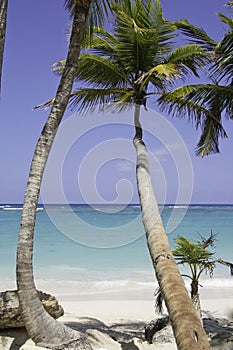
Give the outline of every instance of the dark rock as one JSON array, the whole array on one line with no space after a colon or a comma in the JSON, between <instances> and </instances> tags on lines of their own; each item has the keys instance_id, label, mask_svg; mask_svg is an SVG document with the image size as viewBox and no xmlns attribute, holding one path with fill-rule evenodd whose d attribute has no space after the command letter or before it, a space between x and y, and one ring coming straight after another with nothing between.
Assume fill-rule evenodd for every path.
<instances>
[{"instance_id":1,"label":"dark rock","mask_svg":"<svg viewBox=\"0 0 233 350\"><path fill-rule=\"evenodd\" d=\"M22 319L19 303L18 295L16 290L12 291L8 291L0 292L0 329L13 328L24 327L24 323ZM56 319L63 315L64 311L62 307L58 304L57 299L53 296L49 294L45 293L41 291L38 291L39 297L45 309L52 317Z\"/></svg>"}]
</instances>

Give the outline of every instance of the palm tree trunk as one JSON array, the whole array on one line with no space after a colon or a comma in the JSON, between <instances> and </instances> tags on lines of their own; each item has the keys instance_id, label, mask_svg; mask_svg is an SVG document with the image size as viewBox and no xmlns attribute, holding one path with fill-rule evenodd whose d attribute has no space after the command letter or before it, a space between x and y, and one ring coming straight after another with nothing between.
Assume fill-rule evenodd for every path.
<instances>
[{"instance_id":1,"label":"palm tree trunk","mask_svg":"<svg viewBox=\"0 0 233 350\"><path fill-rule=\"evenodd\" d=\"M3 60L3 56L5 44L5 38L6 28L7 16L8 0L0 0L0 89L1 91L2 70Z\"/></svg>"},{"instance_id":2,"label":"palm tree trunk","mask_svg":"<svg viewBox=\"0 0 233 350\"><path fill-rule=\"evenodd\" d=\"M202 321L201 306L199 293L198 282L197 280L192 280L191 287L191 299L198 316L199 317L202 324L203 324Z\"/></svg>"},{"instance_id":3,"label":"palm tree trunk","mask_svg":"<svg viewBox=\"0 0 233 350\"><path fill-rule=\"evenodd\" d=\"M84 0L76 2L69 48L66 63L57 92L54 104L39 139L34 153L25 194L19 235L18 240L16 273L19 298L25 325L29 335L35 343L48 346L54 349L62 343L69 343L72 339L73 348L78 349L91 349L91 347L81 335L81 334L55 321L44 309L39 299L35 286L33 274L33 262L32 264L33 252L34 230L36 215L36 211L43 173L56 133L69 100L70 95L76 71L77 65L83 34L83 29L91 1Z\"/></svg>"},{"instance_id":4,"label":"palm tree trunk","mask_svg":"<svg viewBox=\"0 0 233 350\"><path fill-rule=\"evenodd\" d=\"M140 105L135 104L135 127L136 133L133 141L137 155L137 162L136 171L138 190L141 205L142 215L142 219L146 233L148 246L158 282L163 295L170 319L177 345L179 350L197 350L210 349L206 334L194 309L189 295L172 254L160 215L157 202L154 194L150 176L148 153L145 145L142 139L142 128L139 120L140 116Z\"/></svg>"}]
</instances>

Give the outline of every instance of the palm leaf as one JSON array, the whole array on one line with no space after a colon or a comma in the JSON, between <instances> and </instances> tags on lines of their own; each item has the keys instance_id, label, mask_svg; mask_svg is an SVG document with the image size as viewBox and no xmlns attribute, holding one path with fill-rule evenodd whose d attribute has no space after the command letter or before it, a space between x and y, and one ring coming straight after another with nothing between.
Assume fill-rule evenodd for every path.
<instances>
[{"instance_id":1,"label":"palm leaf","mask_svg":"<svg viewBox=\"0 0 233 350\"><path fill-rule=\"evenodd\" d=\"M163 62L150 69L149 71L141 75L137 82L143 83L143 85L147 84L153 74L157 73L155 74L158 76L164 77L167 82L172 82L178 78L185 78L188 74L192 73L198 77L197 69L201 66L208 62L208 57L204 51L197 45L193 44L179 47L174 50L168 55L164 57Z\"/></svg>"},{"instance_id":2,"label":"palm leaf","mask_svg":"<svg viewBox=\"0 0 233 350\"><path fill-rule=\"evenodd\" d=\"M95 109L98 105L100 109L103 109L106 105L111 103L111 107L114 109L118 104L128 103L132 102L133 91L128 89L116 89L112 88L108 89L81 88L74 92L73 92L70 100L70 104L71 108L80 111L84 112L86 111Z\"/></svg>"},{"instance_id":3,"label":"palm leaf","mask_svg":"<svg viewBox=\"0 0 233 350\"><path fill-rule=\"evenodd\" d=\"M213 66L212 68L212 72L211 76L219 80L219 81L223 79L226 83L228 82L232 83L233 65L233 58L232 54L233 48L233 30L225 34L223 38L216 47L215 51L216 57L216 62Z\"/></svg>"},{"instance_id":4,"label":"palm leaf","mask_svg":"<svg viewBox=\"0 0 233 350\"><path fill-rule=\"evenodd\" d=\"M199 45L204 49L208 51L213 51L217 43L217 42L210 37L204 30L204 29L197 27L191 24L185 19L181 20L183 21L176 21L175 23L177 27L177 28L181 30L183 34L190 38L190 43L195 43Z\"/></svg>"},{"instance_id":5,"label":"palm leaf","mask_svg":"<svg viewBox=\"0 0 233 350\"><path fill-rule=\"evenodd\" d=\"M80 55L79 59L79 63L76 75L76 80L81 80L89 84L93 84L95 87L108 88L112 86L117 87L125 87L130 83L126 74L117 65L112 62L112 60L106 57L102 57L89 53ZM64 61L60 61L54 67L54 71L60 74L64 65Z\"/></svg>"},{"instance_id":6,"label":"palm leaf","mask_svg":"<svg viewBox=\"0 0 233 350\"><path fill-rule=\"evenodd\" d=\"M201 156L208 155L212 153L218 153L219 151L218 143L220 137L228 137L221 123L221 115L224 110L230 109L227 101L230 101L230 106L232 106L233 92L233 88L227 88L224 86L218 86L210 84L192 85L179 88L165 94L159 98L158 102L163 109L167 109L168 111L183 117L187 114L194 121L197 128L201 126L202 133L196 149L196 154ZM232 115L232 109L231 111L231 117Z\"/></svg>"},{"instance_id":7,"label":"palm leaf","mask_svg":"<svg viewBox=\"0 0 233 350\"><path fill-rule=\"evenodd\" d=\"M212 256L214 254L206 249L207 248L204 249L201 244L197 243L194 243L190 241L184 237L180 236L182 237L178 237L175 241L176 245L176 247L172 252L175 258L178 262L180 264L190 264L188 265L195 264L201 265L207 263Z\"/></svg>"},{"instance_id":8,"label":"palm leaf","mask_svg":"<svg viewBox=\"0 0 233 350\"><path fill-rule=\"evenodd\" d=\"M187 74L191 72L192 73L196 76L198 76L198 71L197 73L198 68L202 67L209 62L209 59L208 54L201 49L201 47L195 44L190 45L182 46L181 46L177 48L170 53L167 58L167 61L176 64L182 74L186 76Z\"/></svg>"},{"instance_id":9,"label":"palm leaf","mask_svg":"<svg viewBox=\"0 0 233 350\"><path fill-rule=\"evenodd\" d=\"M233 19L230 18L220 13L217 14L221 21L229 26L232 31L233 29Z\"/></svg>"}]
</instances>

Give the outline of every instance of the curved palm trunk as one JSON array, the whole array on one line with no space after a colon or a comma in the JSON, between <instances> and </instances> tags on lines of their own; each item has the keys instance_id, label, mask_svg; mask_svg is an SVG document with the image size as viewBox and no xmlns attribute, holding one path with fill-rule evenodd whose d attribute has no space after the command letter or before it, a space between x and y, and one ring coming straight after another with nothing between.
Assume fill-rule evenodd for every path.
<instances>
[{"instance_id":1,"label":"curved palm trunk","mask_svg":"<svg viewBox=\"0 0 233 350\"><path fill-rule=\"evenodd\" d=\"M135 105L135 127L136 133L133 141L137 155L137 165L136 170L138 190L141 205L142 215L142 219L146 233L148 246L155 271L158 282L164 298L169 315L177 345L179 350L198 350L211 349L207 339L206 334L194 309L191 300L185 287L184 283L172 254L159 212L157 202L153 190L150 175L148 153L145 145L142 139L142 130L139 119L140 115L140 105Z\"/></svg>"},{"instance_id":2,"label":"curved palm trunk","mask_svg":"<svg viewBox=\"0 0 233 350\"><path fill-rule=\"evenodd\" d=\"M24 199L20 230L18 239L17 258L17 282L19 298L25 325L29 335L35 343L48 346L55 349L57 344L69 343L72 339L73 348L78 349L91 349L91 346L82 338L81 334L55 321L44 309L38 297L34 282L32 260L33 252L34 229L36 217L36 211L42 178L44 170L57 130L62 118L69 99L77 67L77 63L83 34L83 29L91 1L78 1L75 10L69 48L66 63L57 92L54 104L37 144L34 154L32 162Z\"/></svg>"},{"instance_id":3,"label":"curved palm trunk","mask_svg":"<svg viewBox=\"0 0 233 350\"><path fill-rule=\"evenodd\" d=\"M8 0L0 0L0 91L1 89L1 80L2 74L3 56L5 44L5 38L6 28L7 16Z\"/></svg>"}]
</instances>

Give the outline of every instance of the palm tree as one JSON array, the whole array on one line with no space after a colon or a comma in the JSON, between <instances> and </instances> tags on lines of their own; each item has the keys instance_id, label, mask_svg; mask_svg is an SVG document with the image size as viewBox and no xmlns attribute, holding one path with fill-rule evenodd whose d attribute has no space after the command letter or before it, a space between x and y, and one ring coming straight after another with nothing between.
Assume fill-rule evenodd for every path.
<instances>
[{"instance_id":1,"label":"palm tree","mask_svg":"<svg viewBox=\"0 0 233 350\"><path fill-rule=\"evenodd\" d=\"M65 3L68 8L72 8L73 22L66 62L57 91L53 107L43 129L35 149L25 194L18 240L17 255L17 283L20 303L25 325L29 335L35 343L51 347L55 349L57 345L61 349L61 344L65 344L72 343L72 348L83 349L91 349L89 343L83 338L81 334L59 323L49 316L45 311L39 300L34 281L32 265L34 230L39 193L44 170L55 136L68 102L77 68L78 64L78 59L85 26L87 19L91 22L94 20L93 14L101 14L100 19L104 17L103 13L107 8L109 1L104 2L87 0L66 0Z\"/></svg>"},{"instance_id":2,"label":"palm tree","mask_svg":"<svg viewBox=\"0 0 233 350\"><path fill-rule=\"evenodd\" d=\"M202 133L196 149L196 154L202 157L210 154L219 152L219 138L226 138L227 134L223 127L223 115L228 119L233 119L233 58L232 54L233 50L233 19L222 14L217 14L221 21L228 26L228 30L225 34L220 42L216 42L203 30L192 25L185 20L177 23L178 27L193 41L197 42L206 50L212 54L212 62L208 68L210 72L210 83L184 86L178 88L170 92L166 93L160 98L159 103L161 107L176 115L182 116L187 115L193 120L197 128L201 127ZM231 2L227 5L232 6Z\"/></svg>"},{"instance_id":3,"label":"palm tree","mask_svg":"<svg viewBox=\"0 0 233 350\"><path fill-rule=\"evenodd\" d=\"M1 89L1 81L3 60L3 56L5 44L5 38L6 28L7 16L8 0L0 0L0 91Z\"/></svg>"},{"instance_id":4,"label":"palm tree","mask_svg":"<svg viewBox=\"0 0 233 350\"><path fill-rule=\"evenodd\" d=\"M230 267L230 272L233 276L233 265L231 262L220 259L214 259L215 252L209 250L209 248L214 246L214 242L216 239L216 235L211 231L210 235L207 239L201 236L201 241L193 242L182 236L178 237L175 241L176 245L175 249L172 252L175 258L178 262L178 264L184 265L188 265L190 273L189 275L185 274L181 275L184 277L187 277L191 279L191 298L195 308L200 315L201 319L201 305L200 301L199 292L200 278L204 271L207 274L212 278L216 264L221 264Z\"/></svg>"},{"instance_id":5,"label":"palm tree","mask_svg":"<svg viewBox=\"0 0 233 350\"><path fill-rule=\"evenodd\" d=\"M142 212L142 217L147 237L148 245L157 278L166 303L177 344L179 350L196 349L210 349L205 333L194 309L187 291L172 254L159 212L157 202L154 195L150 175L148 153L143 140L143 131L140 122L140 109L145 106L149 96L163 93L170 84L178 77L185 77L189 71L197 75L197 67L205 62L205 55L199 46L194 44L173 49L172 40L175 36L175 28L174 24L164 19L160 1L135 1L125 0L113 7L115 20L114 33L112 34L101 28L96 28L90 45L84 45L84 52L80 55L78 67L76 73L76 79L86 82L88 87L79 89L71 94L71 105L81 111L110 102L114 108L134 107L134 114L135 136L133 140L137 155L136 175ZM64 71L65 61L60 61L54 70L59 73ZM54 100L46 102L43 106L53 105ZM152 85L155 92L148 90Z\"/></svg>"},{"instance_id":6,"label":"palm tree","mask_svg":"<svg viewBox=\"0 0 233 350\"><path fill-rule=\"evenodd\" d=\"M213 253L208 250L208 245L204 245L200 242L194 243L190 241L186 238L181 236L175 240L176 246L174 250L173 249L173 254L178 263L183 265L187 264L190 271L190 275L182 275L191 279L191 297L193 304L195 308L199 314L201 320L201 307L199 293L199 282L201 274L205 271L209 272L212 277L214 266L215 268L216 261L212 260Z\"/></svg>"}]
</instances>

